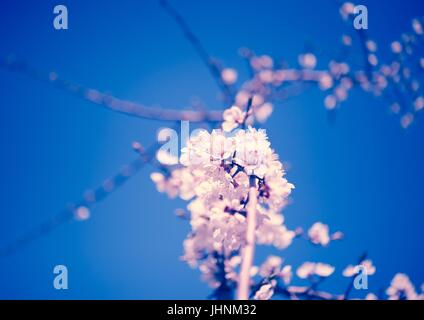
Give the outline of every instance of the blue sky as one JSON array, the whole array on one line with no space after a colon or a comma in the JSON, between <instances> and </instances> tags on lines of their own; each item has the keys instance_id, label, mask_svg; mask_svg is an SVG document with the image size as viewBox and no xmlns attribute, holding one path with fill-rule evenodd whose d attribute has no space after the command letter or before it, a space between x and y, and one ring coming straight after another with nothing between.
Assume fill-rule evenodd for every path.
<instances>
[{"instance_id":1,"label":"blue sky","mask_svg":"<svg viewBox=\"0 0 424 320\"><path fill-rule=\"evenodd\" d=\"M334 264L338 274L366 250L377 267L377 273L369 281L370 290L376 291L386 287L395 273L405 271L418 286L424 282L423 227L423 144L424 124L421 118L406 131L400 127L398 118L389 114L387 104L356 89L338 112L335 123L329 123L322 101L323 93L313 89L306 94L277 106L271 120L265 125L273 146L283 159L292 165L286 177L296 185L292 204L284 211L288 227L308 227L318 219L347 234L345 240L320 250L300 241L283 252L261 247L257 256L258 262L270 253L283 255L287 262L297 266L304 260L321 261ZM66 224L12 256L0 260L0 298L61 299L85 298L202 299L211 291L199 278L199 274L180 261L183 240L189 230L188 224L175 218L174 209L185 205L181 200L167 200L165 195L157 193L149 178L152 168L146 167L124 186L94 208L89 221ZM224 107L216 98L219 92L209 73L174 23L153 0L100 2L89 1L61 1L69 10L69 31L56 31L52 27L54 1L16 1L0 3L0 56L12 54L43 70L53 70L69 80L145 104L184 108L196 96L213 109ZM21 75L0 70L0 136L2 149L1 170L0 245L4 244L58 212L68 203L78 199L84 190L97 185L135 157L130 145L135 139L147 145L155 139L156 132L164 123L136 119L113 113ZM258 53L281 57L294 64L306 43L330 53L338 49L341 34L346 31L334 1L183 1L173 0L172 4L181 12L210 53L221 60L225 66L239 69L244 76L245 64L236 52L245 45ZM424 7L420 1L363 1L369 8L369 33L383 48L381 55L388 54L387 45L410 27L410 19L424 14ZM69 291L56 291L53 287L53 266L65 264L69 270ZM346 288L346 280L337 275L322 287L337 292Z\"/></svg>"}]
</instances>

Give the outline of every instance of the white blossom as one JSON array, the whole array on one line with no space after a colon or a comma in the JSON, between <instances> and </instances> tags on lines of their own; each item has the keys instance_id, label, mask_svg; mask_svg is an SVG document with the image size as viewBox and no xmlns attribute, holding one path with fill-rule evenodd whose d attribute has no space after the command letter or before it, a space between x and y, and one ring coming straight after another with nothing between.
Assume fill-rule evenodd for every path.
<instances>
[{"instance_id":1,"label":"white blossom","mask_svg":"<svg viewBox=\"0 0 424 320\"><path fill-rule=\"evenodd\" d=\"M272 296L274 293L274 288L272 284L265 284L260 287L260 289L255 293L254 298L254 300L269 300Z\"/></svg>"},{"instance_id":2,"label":"white blossom","mask_svg":"<svg viewBox=\"0 0 424 320\"><path fill-rule=\"evenodd\" d=\"M283 223L283 218L280 214L271 213L260 223L256 231L256 240L258 244L274 245L276 248L283 249L287 248L291 244L293 239L296 235L294 231L288 230Z\"/></svg>"},{"instance_id":3,"label":"white blossom","mask_svg":"<svg viewBox=\"0 0 424 320\"><path fill-rule=\"evenodd\" d=\"M226 68L221 71L221 77L223 82L230 85L235 83L237 80L238 75L236 70L231 68Z\"/></svg>"},{"instance_id":4,"label":"white blossom","mask_svg":"<svg viewBox=\"0 0 424 320\"><path fill-rule=\"evenodd\" d=\"M320 222L315 222L309 230L308 232L308 236L311 242L318 245L326 246L329 244L330 240L329 229L328 225L324 224Z\"/></svg>"},{"instance_id":5,"label":"white blossom","mask_svg":"<svg viewBox=\"0 0 424 320\"><path fill-rule=\"evenodd\" d=\"M299 55L298 60L299 64L303 67L307 69L311 69L315 68L317 61L316 57L314 54L310 53L306 53L306 54Z\"/></svg>"},{"instance_id":6,"label":"white blossom","mask_svg":"<svg viewBox=\"0 0 424 320\"><path fill-rule=\"evenodd\" d=\"M378 300L378 298L375 294L371 293L368 293L365 298L365 300Z\"/></svg>"},{"instance_id":7,"label":"white blossom","mask_svg":"<svg viewBox=\"0 0 424 320\"><path fill-rule=\"evenodd\" d=\"M279 276L282 280L285 285L288 285L291 281L293 276L292 267L291 265L285 265L282 269L279 275Z\"/></svg>"},{"instance_id":8,"label":"white blossom","mask_svg":"<svg viewBox=\"0 0 424 320\"><path fill-rule=\"evenodd\" d=\"M280 269L283 261L280 257L271 255L273 256L268 256L264 263L260 266L259 270L259 274L263 277L270 277L280 272Z\"/></svg>"},{"instance_id":9,"label":"white blossom","mask_svg":"<svg viewBox=\"0 0 424 320\"><path fill-rule=\"evenodd\" d=\"M246 115L246 113L241 110L238 106L233 106L230 108L225 110L223 114L223 120L222 127L224 131L229 132L241 125L245 119Z\"/></svg>"},{"instance_id":10,"label":"white blossom","mask_svg":"<svg viewBox=\"0 0 424 320\"><path fill-rule=\"evenodd\" d=\"M389 296L389 300L398 300L402 299L411 300L417 300L419 297L416 292L414 287L407 275L402 273L397 273L394 277L391 282L390 286L386 291L387 295Z\"/></svg>"},{"instance_id":11,"label":"white blossom","mask_svg":"<svg viewBox=\"0 0 424 320\"><path fill-rule=\"evenodd\" d=\"M254 112L255 119L260 123L264 123L269 118L273 111L273 107L274 108L272 103L267 102L262 104L261 105L253 108Z\"/></svg>"}]
</instances>

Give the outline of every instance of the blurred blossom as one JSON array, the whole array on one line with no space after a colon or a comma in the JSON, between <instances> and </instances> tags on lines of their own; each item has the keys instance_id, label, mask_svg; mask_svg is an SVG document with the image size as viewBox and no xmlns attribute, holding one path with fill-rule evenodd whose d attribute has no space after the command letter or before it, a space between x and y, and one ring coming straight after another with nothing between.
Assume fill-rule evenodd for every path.
<instances>
[{"instance_id":1,"label":"blurred blossom","mask_svg":"<svg viewBox=\"0 0 424 320\"><path fill-rule=\"evenodd\" d=\"M228 84L229 85L234 84L237 80L238 75L236 70L231 68L225 68L227 69L223 69L221 73L221 77L224 83Z\"/></svg>"},{"instance_id":2,"label":"blurred blossom","mask_svg":"<svg viewBox=\"0 0 424 320\"><path fill-rule=\"evenodd\" d=\"M255 107L256 107L263 104L264 102L264 97L262 95L258 94L254 94L253 97L252 102L252 106Z\"/></svg>"},{"instance_id":3,"label":"blurred blossom","mask_svg":"<svg viewBox=\"0 0 424 320\"><path fill-rule=\"evenodd\" d=\"M332 266L327 264L322 263L306 262L305 261L297 270L297 276L302 279L306 279L312 277L312 276L327 277L331 275L334 271L336 269Z\"/></svg>"},{"instance_id":4,"label":"blurred blossom","mask_svg":"<svg viewBox=\"0 0 424 320\"><path fill-rule=\"evenodd\" d=\"M87 207L83 206L81 206L77 208L74 213L75 215L75 219L81 221L83 221L89 219L90 215L90 211Z\"/></svg>"},{"instance_id":5,"label":"blurred blossom","mask_svg":"<svg viewBox=\"0 0 424 320\"><path fill-rule=\"evenodd\" d=\"M387 87L388 83L386 77L385 77L382 75L377 75L375 79L376 85L377 85L377 89L382 90Z\"/></svg>"},{"instance_id":6,"label":"blurred blossom","mask_svg":"<svg viewBox=\"0 0 424 320\"><path fill-rule=\"evenodd\" d=\"M368 293L365 298L365 300L378 300L378 298L375 294L371 293Z\"/></svg>"},{"instance_id":7,"label":"blurred blossom","mask_svg":"<svg viewBox=\"0 0 424 320\"><path fill-rule=\"evenodd\" d=\"M254 109L254 113L256 120L260 123L264 123L269 117L272 114L273 110L273 104L269 103L265 103L260 106Z\"/></svg>"},{"instance_id":8,"label":"blurred blossom","mask_svg":"<svg viewBox=\"0 0 424 320\"><path fill-rule=\"evenodd\" d=\"M236 96L236 102L237 106L241 107L247 104L250 97L250 94L246 91L239 91Z\"/></svg>"},{"instance_id":9,"label":"blurred blossom","mask_svg":"<svg viewBox=\"0 0 424 320\"><path fill-rule=\"evenodd\" d=\"M348 64L344 62L340 63L335 61L331 61L329 65L330 69L330 71L334 76L339 77L346 74L350 71L350 68Z\"/></svg>"},{"instance_id":10,"label":"blurred blossom","mask_svg":"<svg viewBox=\"0 0 424 320\"><path fill-rule=\"evenodd\" d=\"M352 88L353 86L352 80L353 79L345 77L347 78L342 78L340 82L341 82L341 84L344 88L348 90Z\"/></svg>"},{"instance_id":11,"label":"blurred blossom","mask_svg":"<svg viewBox=\"0 0 424 320\"><path fill-rule=\"evenodd\" d=\"M328 74L323 74L319 79L319 83L320 87L322 90L326 90L332 87L333 85L333 81L332 77Z\"/></svg>"},{"instance_id":12,"label":"blurred blossom","mask_svg":"<svg viewBox=\"0 0 424 320\"><path fill-rule=\"evenodd\" d=\"M156 172L151 173L151 179L155 184L158 191L167 193L170 198L174 198L178 196L185 200L191 199L194 195L192 185L195 181L194 177L187 172L188 171L181 168L180 169L176 169L171 172L170 176L166 176L162 173Z\"/></svg>"},{"instance_id":13,"label":"blurred blossom","mask_svg":"<svg viewBox=\"0 0 424 320\"><path fill-rule=\"evenodd\" d=\"M416 111L418 111L424 108L424 98L421 96L419 96L414 102L414 106Z\"/></svg>"},{"instance_id":14,"label":"blurred blossom","mask_svg":"<svg viewBox=\"0 0 424 320\"><path fill-rule=\"evenodd\" d=\"M299 55L298 60L299 64L303 67L307 69L311 69L315 68L316 64L317 64L317 60L314 54L310 53L307 53Z\"/></svg>"},{"instance_id":15,"label":"blurred blossom","mask_svg":"<svg viewBox=\"0 0 424 320\"><path fill-rule=\"evenodd\" d=\"M260 287L260 289L255 293L254 298L254 300L269 300L272 296L274 292L274 286L273 288L272 284L265 284Z\"/></svg>"},{"instance_id":16,"label":"blurred blossom","mask_svg":"<svg viewBox=\"0 0 424 320\"><path fill-rule=\"evenodd\" d=\"M374 41L370 40L368 40L367 42L366 40L366 45L367 49L371 52L376 52L377 50L377 45Z\"/></svg>"},{"instance_id":17,"label":"blurred blossom","mask_svg":"<svg viewBox=\"0 0 424 320\"><path fill-rule=\"evenodd\" d=\"M238 106L233 106L230 108L225 110L223 114L223 120L222 127L224 131L229 132L236 128L241 124L243 123L244 119L245 119L246 113L241 110Z\"/></svg>"},{"instance_id":18,"label":"blurred blossom","mask_svg":"<svg viewBox=\"0 0 424 320\"><path fill-rule=\"evenodd\" d=\"M344 2L340 9L340 13L343 18L346 19L351 15L354 13L354 4L350 2Z\"/></svg>"},{"instance_id":19,"label":"blurred blossom","mask_svg":"<svg viewBox=\"0 0 424 320\"><path fill-rule=\"evenodd\" d=\"M327 109L331 110L335 108L337 104L337 100L336 100L335 96L331 95L329 95L325 97L324 104Z\"/></svg>"},{"instance_id":20,"label":"blurred blossom","mask_svg":"<svg viewBox=\"0 0 424 320\"><path fill-rule=\"evenodd\" d=\"M339 102L346 100L348 96L347 91L346 89L341 86L339 86L334 90L334 94L338 101L341 101Z\"/></svg>"},{"instance_id":21,"label":"blurred blossom","mask_svg":"<svg viewBox=\"0 0 424 320\"><path fill-rule=\"evenodd\" d=\"M358 265L354 266L350 265L345 268L343 272L343 276L347 277L351 277L354 276L360 272L359 266L361 266L364 270L364 272L368 275L373 275L376 271L376 269L371 260L365 260Z\"/></svg>"},{"instance_id":22,"label":"blurred blossom","mask_svg":"<svg viewBox=\"0 0 424 320\"><path fill-rule=\"evenodd\" d=\"M259 270L259 274L263 277L270 277L280 272L280 269L283 261L281 257L275 256L268 256L268 257L264 263L260 266Z\"/></svg>"},{"instance_id":23,"label":"blurred blossom","mask_svg":"<svg viewBox=\"0 0 424 320\"><path fill-rule=\"evenodd\" d=\"M368 61L372 66L376 66L378 64L378 60L376 55L374 54L369 54L368 57Z\"/></svg>"},{"instance_id":24,"label":"blurred blossom","mask_svg":"<svg viewBox=\"0 0 424 320\"><path fill-rule=\"evenodd\" d=\"M261 70L259 74L259 76L260 80L264 83L271 83L274 79L274 75L272 71L267 69L268 70Z\"/></svg>"},{"instance_id":25,"label":"blurred blossom","mask_svg":"<svg viewBox=\"0 0 424 320\"><path fill-rule=\"evenodd\" d=\"M422 35L423 33L423 28L421 23L418 19L414 19L412 22L413 29L416 34L418 35Z\"/></svg>"},{"instance_id":26,"label":"blurred blossom","mask_svg":"<svg viewBox=\"0 0 424 320\"><path fill-rule=\"evenodd\" d=\"M401 117L401 126L406 129L407 128L410 126L413 121L414 117L411 113L407 113Z\"/></svg>"},{"instance_id":27,"label":"blurred blossom","mask_svg":"<svg viewBox=\"0 0 424 320\"><path fill-rule=\"evenodd\" d=\"M393 43L392 41L391 48L392 52L398 54L402 51L402 46L400 42L398 41L394 41Z\"/></svg>"},{"instance_id":28,"label":"blurred blossom","mask_svg":"<svg viewBox=\"0 0 424 320\"><path fill-rule=\"evenodd\" d=\"M293 276L292 267L291 265L285 265L282 269L279 275L280 278L286 286L287 285L291 282Z\"/></svg>"},{"instance_id":29,"label":"blurred blossom","mask_svg":"<svg viewBox=\"0 0 424 320\"><path fill-rule=\"evenodd\" d=\"M251 66L255 69L257 70L265 68L265 69L274 67L273 66L273 60L270 56L266 55L263 55L259 57L253 57L255 58L251 59Z\"/></svg>"},{"instance_id":30,"label":"blurred blossom","mask_svg":"<svg viewBox=\"0 0 424 320\"><path fill-rule=\"evenodd\" d=\"M410 281L408 276L402 273L398 273L392 280L390 286L386 291L387 295L389 296L389 300L415 300L419 298L416 292L414 287Z\"/></svg>"},{"instance_id":31,"label":"blurred blossom","mask_svg":"<svg viewBox=\"0 0 424 320\"><path fill-rule=\"evenodd\" d=\"M328 225L324 224L320 222L317 222L312 225L308 232L308 236L311 242L318 245L326 246L329 244L330 240L329 230Z\"/></svg>"},{"instance_id":32,"label":"blurred blossom","mask_svg":"<svg viewBox=\"0 0 424 320\"><path fill-rule=\"evenodd\" d=\"M284 249L290 246L295 236L295 232L287 229L285 225L283 225L283 219L281 219L281 216L274 214L270 214L270 218L263 220L261 224L258 226L256 234L258 244L272 245L279 249Z\"/></svg>"},{"instance_id":33,"label":"blurred blossom","mask_svg":"<svg viewBox=\"0 0 424 320\"><path fill-rule=\"evenodd\" d=\"M415 81L412 81L411 85L411 89L414 91L418 91L420 87L420 83L418 81L414 80Z\"/></svg>"},{"instance_id":34,"label":"blurred blossom","mask_svg":"<svg viewBox=\"0 0 424 320\"><path fill-rule=\"evenodd\" d=\"M250 277L252 277L252 278L256 276L257 275L259 271L259 267L257 266L252 266L250 270Z\"/></svg>"},{"instance_id":35,"label":"blurred blossom","mask_svg":"<svg viewBox=\"0 0 424 320\"><path fill-rule=\"evenodd\" d=\"M330 239L334 241L341 240L344 238L344 233L340 231L336 231L338 232L333 232L335 233L331 234Z\"/></svg>"},{"instance_id":36,"label":"blurred blossom","mask_svg":"<svg viewBox=\"0 0 424 320\"><path fill-rule=\"evenodd\" d=\"M343 35L342 38L342 43L346 46L351 46L352 44L352 39L351 37L347 35Z\"/></svg>"}]
</instances>

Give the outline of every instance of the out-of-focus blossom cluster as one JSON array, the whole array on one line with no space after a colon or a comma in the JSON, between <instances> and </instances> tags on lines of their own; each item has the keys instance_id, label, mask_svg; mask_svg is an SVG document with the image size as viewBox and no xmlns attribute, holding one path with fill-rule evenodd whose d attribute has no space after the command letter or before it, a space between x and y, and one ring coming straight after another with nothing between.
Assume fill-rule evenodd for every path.
<instances>
[{"instance_id":1,"label":"out-of-focus blossom cluster","mask_svg":"<svg viewBox=\"0 0 424 320\"><path fill-rule=\"evenodd\" d=\"M332 266L328 264L320 263L308 262L304 262L297 270L297 274L299 278L304 279L310 278L315 276L322 277L327 277L331 275L334 271L336 269Z\"/></svg>"},{"instance_id":2,"label":"out-of-focus blossom cluster","mask_svg":"<svg viewBox=\"0 0 424 320\"><path fill-rule=\"evenodd\" d=\"M384 49L390 49L391 55L391 59L385 59L385 63L378 58L378 47L376 42L370 39L364 30L357 30L362 48L362 52L365 63L361 71L355 71L353 81L357 84L364 90L382 98L388 103L392 113L400 115L400 122L402 127L407 128L411 124L418 114L424 107L424 94L421 85L424 66L423 51L423 18L418 19L413 19L411 23L411 30L402 34L400 39L394 41L390 44L386 45ZM340 12L343 18L350 23L354 17L353 4L346 1L341 7ZM345 45L349 47L352 45L350 40Z\"/></svg>"},{"instance_id":3,"label":"out-of-focus blossom cluster","mask_svg":"<svg viewBox=\"0 0 424 320\"><path fill-rule=\"evenodd\" d=\"M251 274L260 276L259 281L253 287L253 298L259 300L266 300L271 299L274 295L278 295L288 299L330 299L339 300L348 298L347 293L333 294L323 291L318 290L319 284L329 277L334 275L336 268L329 264L318 262L304 262L296 269L296 274L299 279L310 283L305 286L298 286L293 284L294 278L291 265L284 264L282 258L275 256L271 256L259 267L255 267ZM399 273L395 275L386 291L377 295L373 293L368 293L363 299L370 300L384 299L395 300L424 300L424 283L421 287L421 292L418 293L407 275ZM371 260L365 259L355 266L351 265L347 266L343 272L343 276L347 277L353 281L357 275L364 274L369 277L377 271Z\"/></svg>"},{"instance_id":4,"label":"out-of-focus blossom cluster","mask_svg":"<svg viewBox=\"0 0 424 320\"><path fill-rule=\"evenodd\" d=\"M351 31L357 33L350 35L346 34L342 35L340 52L334 54L334 59L320 59L319 55L311 50L301 53L298 57L297 65L290 66L284 61L278 61L267 55L258 55L246 48L240 49L240 54L248 61L251 77L243 83L235 96L234 103L240 110L233 107L224 114L224 130L231 130L238 125L244 116L245 107L249 98L253 97L251 112L247 116L247 124L252 124L255 120L262 124L272 114L275 104L292 96L298 95L311 87L317 87L325 93L323 100L324 105L327 110L334 110L347 100L353 88L359 88L383 100L384 104L388 106L391 113L398 114L400 118L400 123L403 128L407 128L424 108L424 92L421 84L424 67L423 42L423 19L413 19L411 32L402 33L401 39L384 46L387 52L383 62L378 51L379 47L376 42L370 39L365 30L355 30L351 25L354 18L354 4L348 2L341 5L340 12L342 18L348 22ZM234 84L237 79L237 72L232 69L225 69L222 73L222 80L228 84ZM359 52L353 52L357 46Z\"/></svg>"}]
</instances>

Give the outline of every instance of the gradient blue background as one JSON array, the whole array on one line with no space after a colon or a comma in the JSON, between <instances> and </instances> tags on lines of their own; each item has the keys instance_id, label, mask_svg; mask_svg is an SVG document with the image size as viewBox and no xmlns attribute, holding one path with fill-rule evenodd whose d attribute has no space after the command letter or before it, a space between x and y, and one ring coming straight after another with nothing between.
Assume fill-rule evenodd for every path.
<instances>
[{"instance_id":1,"label":"gradient blue background","mask_svg":"<svg viewBox=\"0 0 424 320\"><path fill-rule=\"evenodd\" d=\"M423 228L424 224L423 182L424 178L423 151L424 121L420 120L406 131L401 128L397 117L390 115L386 104L356 89L338 112L335 124L329 124L319 90L313 90L278 107L266 126L273 145L283 160L291 163L288 179L296 185L292 203L285 212L287 225L308 227L318 219L347 234L345 240L320 250L300 240L280 254L297 267L304 259L335 264L338 275L324 284L323 288L339 292L345 288L347 280L339 276L344 266L355 261L366 249L377 267L377 273L368 281L373 292L386 288L395 272L406 272L417 286L424 282ZM142 103L176 107L188 106L191 98L199 97L210 107L221 108L222 104L215 99L219 91L206 69L174 23L155 1L1 1L0 6L0 55L14 54L38 68L55 71L64 78ZM33 243L15 255L0 260L0 298L46 298L50 299L91 298L139 298L144 299L177 298L205 298L211 291L199 278L199 274L180 261L183 240L189 230L188 224L173 215L174 208L185 206L181 200L169 201L165 195L157 193L149 178L151 168L146 168L94 209L90 220L63 225L48 236ZM0 245L3 245L62 209L66 203L78 199L85 189L96 186L135 156L130 143L136 139L147 145L154 140L157 129L165 124L131 118L111 112L20 75L0 70L0 120L1 158ZM221 59L226 66L238 68L244 74L245 64L237 54L238 47L248 46L258 53L284 58L293 64L307 42L330 53L337 50L341 35L347 28L339 17L337 4L333 1L245 1L173 1L172 3L182 13L211 54ZM369 32L382 47L381 56L387 54L388 44L410 28L410 19L424 13L423 1L361 1L369 8ZM69 31L53 30L53 6L64 3L69 9ZM53 266L64 263L69 269L69 291L53 290ZM258 262L269 252L278 253L275 249L259 249ZM357 296L364 296L365 292L353 292Z\"/></svg>"}]
</instances>

